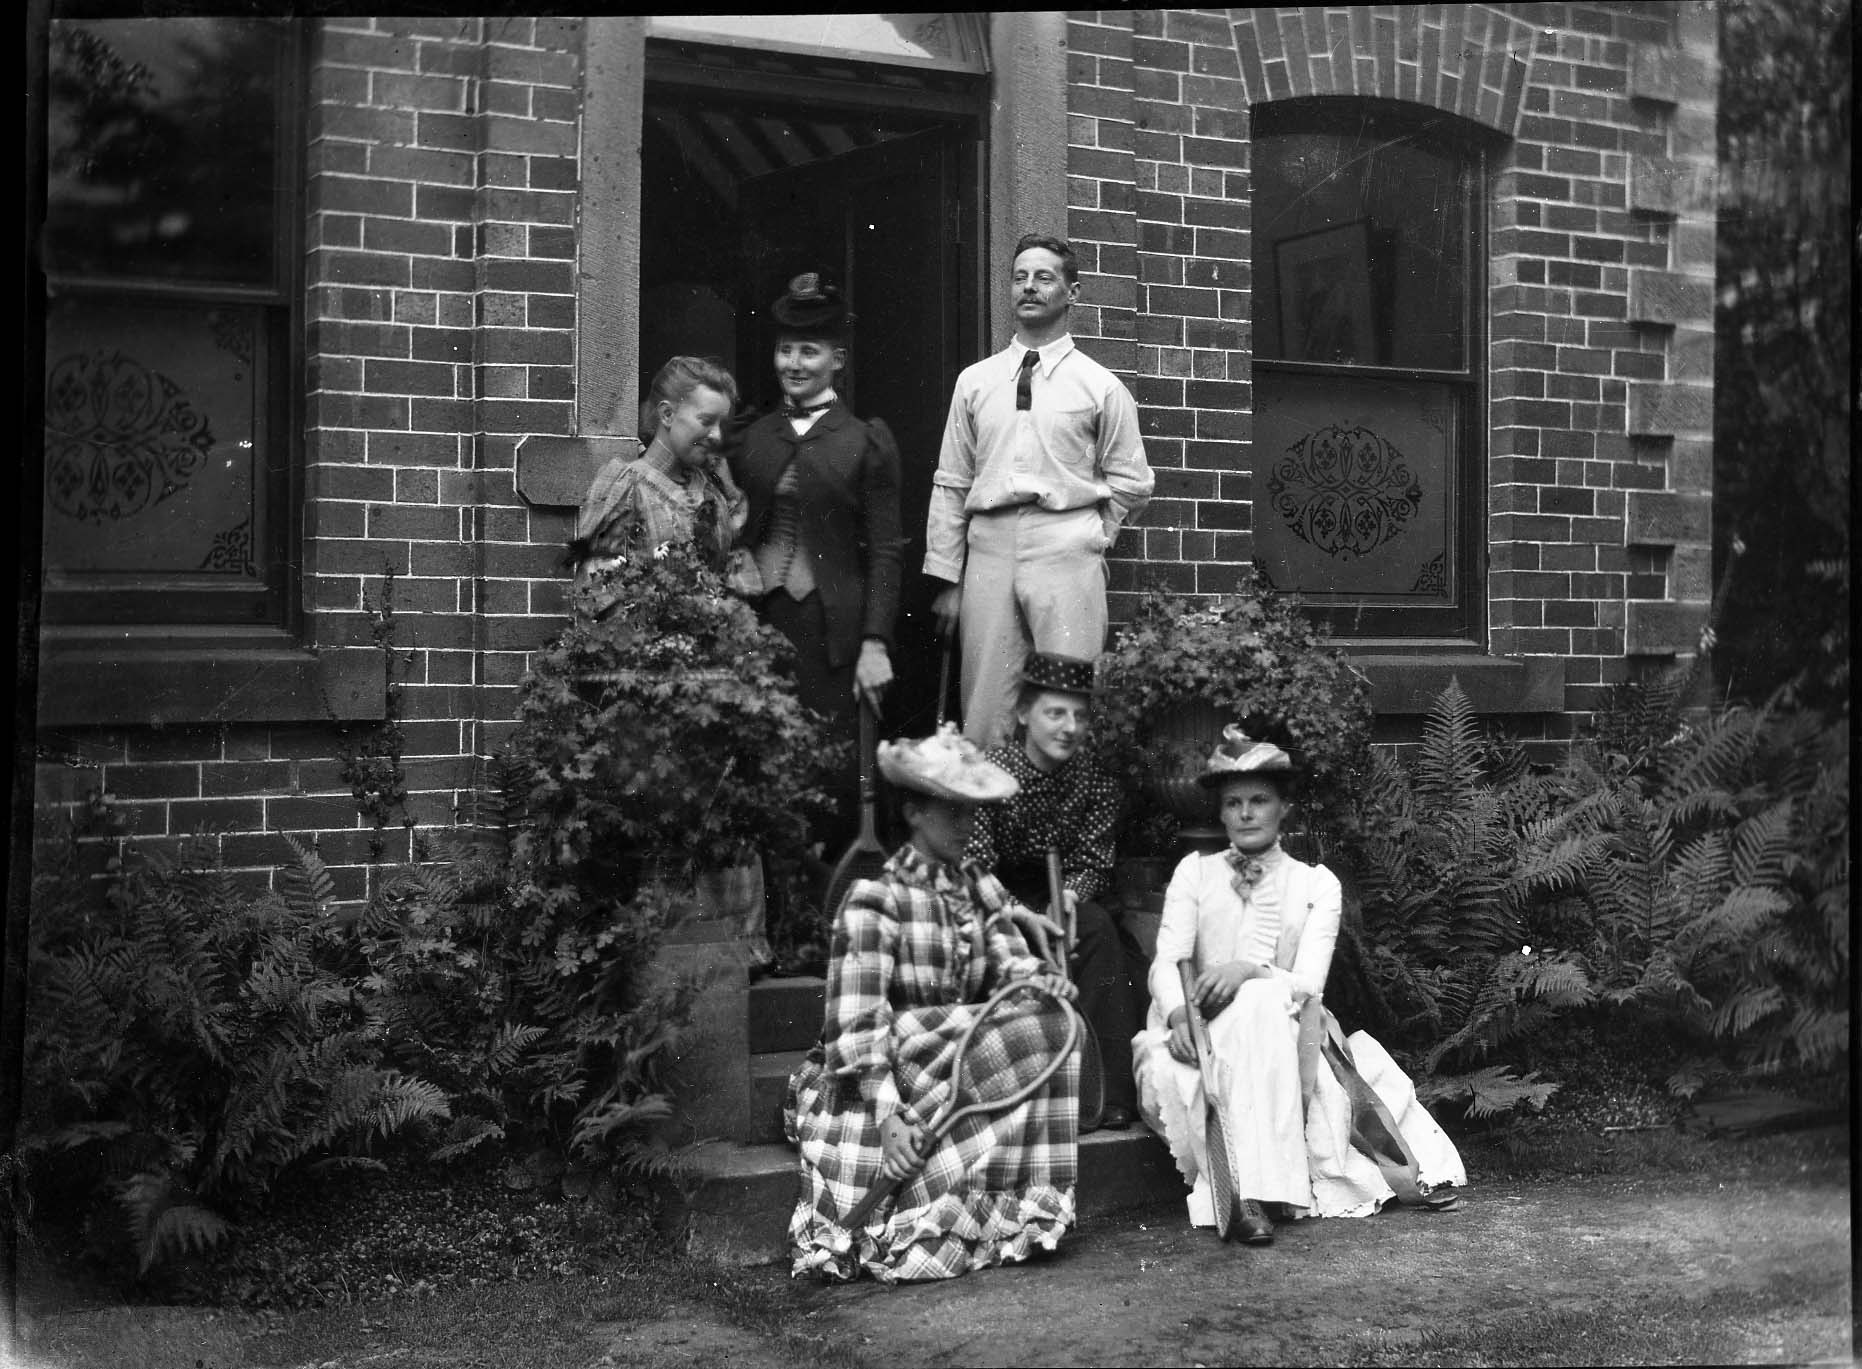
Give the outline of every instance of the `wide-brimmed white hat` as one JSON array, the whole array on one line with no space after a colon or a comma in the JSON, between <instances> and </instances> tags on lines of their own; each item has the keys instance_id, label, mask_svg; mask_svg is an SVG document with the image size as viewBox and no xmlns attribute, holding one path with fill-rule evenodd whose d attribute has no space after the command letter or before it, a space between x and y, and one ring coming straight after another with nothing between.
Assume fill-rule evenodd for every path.
<instances>
[{"instance_id":1,"label":"wide-brimmed white hat","mask_svg":"<svg viewBox=\"0 0 1862 1369\"><path fill-rule=\"evenodd\" d=\"M883 777L892 785L921 794L967 804L998 803L1018 794L1021 785L1009 772L988 759L976 745L958 733L953 723L945 723L936 733L926 738L879 743L876 756Z\"/></svg>"},{"instance_id":2,"label":"wide-brimmed white hat","mask_svg":"<svg viewBox=\"0 0 1862 1369\"><path fill-rule=\"evenodd\" d=\"M1271 742L1250 738L1238 725L1230 724L1224 728L1223 738L1213 750L1197 780L1204 787L1215 788L1232 779L1259 775L1289 779L1298 774L1299 768L1285 750Z\"/></svg>"}]
</instances>

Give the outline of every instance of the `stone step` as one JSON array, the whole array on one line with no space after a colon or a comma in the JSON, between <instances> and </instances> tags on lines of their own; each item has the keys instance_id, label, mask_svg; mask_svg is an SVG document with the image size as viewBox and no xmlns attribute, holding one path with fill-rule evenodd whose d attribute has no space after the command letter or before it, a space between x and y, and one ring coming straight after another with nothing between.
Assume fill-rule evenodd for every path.
<instances>
[{"instance_id":1,"label":"stone step","mask_svg":"<svg viewBox=\"0 0 1862 1369\"><path fill-rule=\"evenodd\" d=\"M753 1054L750 1058L752 1131L746 1139L754 1143L782 1142L781 1114L789 1076L800 1065L807 1054L805 1050Z\"/></svg>"},{"instance_id":2,"label":"stone step","mask_svg":"<svg viewBox=\"0 0 1862 1369\"><path fill-rule=\"evenodd\" d=\"M692 1175L683 1197L670 1198L665 1218L688 1252L735 1265L758 1265L786 1259L787 1225L797 1194L797 1152L787 1144L711 1142L697 1148ZM1181 1203L1186 1189L1164 1143L1140 1124L1125 1132L1095 1132L1080 1139L1076 1209L1083 1218L1140 1206Z\"/></svg>"},{"instance_id":3,"label":"stone step","mask_svg":"<svg viewBox=\"0 0 1862 1369\"><path fill-rule=\"evenodd\" d=\"M749 986L748 1036L752 1055L806 1050L819 1036L823 1023L826 981L818 976L763 978Z\"/></svg>"}]
</instances>

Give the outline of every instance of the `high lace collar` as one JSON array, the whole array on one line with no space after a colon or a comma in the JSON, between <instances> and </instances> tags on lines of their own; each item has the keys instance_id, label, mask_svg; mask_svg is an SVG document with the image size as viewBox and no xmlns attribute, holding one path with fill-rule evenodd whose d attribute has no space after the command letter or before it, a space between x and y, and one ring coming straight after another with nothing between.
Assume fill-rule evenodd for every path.
<instances>
[{"instance_id":1,"label":"high lace collar","mask_svg":"<svg viewBox=\"0 0 1862 1369\"><path fill-rule=\"evenodd\" d=\"M1286 862L1285 854L1278 842L1266 851L1250 854L1231 846L1222 854L1231 871L1231 881L1236 891L1244 900L1257 901L1260 895L1278 885L1278 876Z\"/></svg>"},{"instance_id":2,"label":"high lace collar","mask_svg":"<svg viewBox=\"0 0 1862 1369\"><path fill-rule=\"evenodd\" d=\"M1260 864L1265 870L1270 872L1278 869L1287 857L1283 848L1278 841L1264 852L1250 854L1242 852L1232 845L1223 852L1224 857L1231 866L1252 862Z\"/></svg>"},{"instance_id":3,"label":"high lace collar","mask_svg":"<svg viewBox=\"0 0 1862 1369\"><path fill-rule=\"evenodd\" d=\"M926 888L938 893L968 893L961 870L931 859L908 840L898 849L891 861L897 875L906 882Z\"/></svg>"}]
</instances>

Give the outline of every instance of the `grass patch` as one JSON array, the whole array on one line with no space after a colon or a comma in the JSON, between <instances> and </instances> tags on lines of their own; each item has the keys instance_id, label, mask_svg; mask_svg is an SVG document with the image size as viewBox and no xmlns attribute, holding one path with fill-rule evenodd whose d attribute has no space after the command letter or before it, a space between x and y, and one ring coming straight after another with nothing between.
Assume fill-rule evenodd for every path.
<instances>
[{"instance_id":1,"label":"grass patch","mask_svg":"<svg viewBox=\"0 0 1862 1369\"><path fill-rule=\"evenodd\" d=\"M754 1344L759 1363L803 1369L867 1369L853 1350L811 1329L801 1287L766 1270L738 1270L665 1254L639 1254L605 1260L578 1272L391 1296L370 1301L283 1311L121 1306L44 1320L32 1329L30 1369L121 1369L128 1363L143 1369L226 1369L233 1364L287 1368L386 1365L407 1369L562 1369L601 1363L604 1352L627 1328L682 1315L734 1328Z\"/></svg>"},{"instance_id":2,"label":"grass patch","mask_svg":"<svg viewBox=\"0 0 1862 1369\"><path fill-rule=\"evenodd\" d=\"M1840 1125L1748 1138L1715 1137L1670 1126L1610 1133L1548 1121L1525 1120L1487 1133L1456 1138L1472 1183L1567 1181L1575 1177L1649 1177L1671 1188L1747 1177L1793 1173L1848 1182L1849 1128Z\"/></svg>"},{"instance_id":3,"label":"grass patch","mask_svg":"<svg viewBox=\"0 0 1862 1369\"><path fill-rule=\"evenodd\" d=\"M1419 1338L1374 1333L1320 1349L1313 1362L1382 1369L1404 1366L1462 1366L1468 1369L1508 1369L1552 1363L1571 1366L1850 1362L1848 1294L1842 1277L1833 1275L1822 1281L1782 1280L1763 1290L1720 1292L1706 1302L1671 1294L1599 1302L1583 1309L1510 1309L1502 1319L1428 1330Z\"/></svg>"},{"instance_id":4,"label":"grass patch","mask_svg":"<svg viewBox=\"0 0 1862 1369\"><path fill-rule=\"evenodd\" d=\"M621 1330L693 1309L752 1336L771 1363L816 1369L865 1369L854 1355L801 1328L798 1304L785 1287L751 1273L678 1257L657 1256L618 1261L600 1272L394 1299L366 1306L309 1310L253 1328L243 1343L250 1362L260 1365L386 1364L456 1369L560 1369L597 1362Z\"/></svg>"}]
</instances>

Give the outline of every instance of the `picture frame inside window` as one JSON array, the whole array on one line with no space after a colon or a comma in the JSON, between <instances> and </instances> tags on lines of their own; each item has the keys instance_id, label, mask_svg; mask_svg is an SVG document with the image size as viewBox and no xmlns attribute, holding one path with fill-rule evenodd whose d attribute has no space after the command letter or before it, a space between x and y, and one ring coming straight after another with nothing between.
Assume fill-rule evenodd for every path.
<instances>
[{"instance_id":1,"label":"picture frame inside window","mask_svg":"<svg viewBox=\"0 0 1862 1369\"><path fill-rule=\"evenodd\" d=\"M1369 223L1361 219L1280 240L1275 246L1275 269L1280 308L1280 357L1285 360L1334 364L1363 364L1377 361L1377 332L1373 306Z\"/></svg>"}]
</instances>

